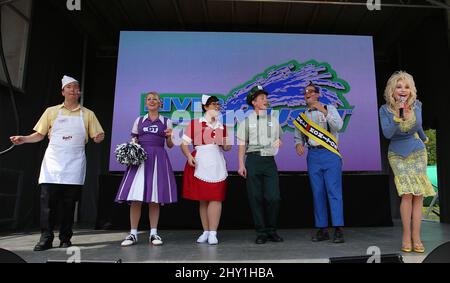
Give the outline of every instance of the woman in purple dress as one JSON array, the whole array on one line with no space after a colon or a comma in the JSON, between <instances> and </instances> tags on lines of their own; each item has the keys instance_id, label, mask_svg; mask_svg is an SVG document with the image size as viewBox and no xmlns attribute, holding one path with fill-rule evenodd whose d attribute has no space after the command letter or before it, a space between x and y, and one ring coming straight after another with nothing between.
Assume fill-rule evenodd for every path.
<instances>
[{"instance_id":1,"label":"woman in purple dress","mask_svg":"<svg viewBox=\"0 0 450 283\"><path fill-rule=\"evenodd\" d=\"M170 120L160 115L158 111L161 104L159 94L155 92L150 92L146 97L146 106L149 112L145 116L137 118L132 129L132 136L134 141L139 143L144 149L148 156L147 160L138 166L129 166L125 173L116 197L116 202L126 202L131 203L130 212L130 217L131 229L130 233L121 244L121 246L130 246L137 243L137 233L138 225L141 213L141 205L144 202L149 204L150 234L150 243L154 245L160 245L164 243L161 238L157 233L157 228L159 217L160 204L165 204L177 202L177 187L171 164L164 146L165 142L168 148L172 148L174 144L172 140L172 124Z\"/></svg>"}]
</instances>

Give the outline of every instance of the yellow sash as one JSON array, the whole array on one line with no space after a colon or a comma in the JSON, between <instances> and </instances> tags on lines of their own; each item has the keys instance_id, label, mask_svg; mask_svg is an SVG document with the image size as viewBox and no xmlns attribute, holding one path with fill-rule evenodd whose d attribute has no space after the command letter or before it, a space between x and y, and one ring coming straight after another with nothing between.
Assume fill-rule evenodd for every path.
<instances>
[{"instance_id":1,"label":"yellow sash","mask_svg":"<svg viewBox=\"0 0 450 283\"><path fill-rule=\"evenodd\" d=\"M309 138L314 140L316 142L337 155L342 158L342 157L338 150L338 143L335 137L329 132L310 120L306 117L305 113L301 113L293 122L297 129Z\"/></svg>"}]
</instances>

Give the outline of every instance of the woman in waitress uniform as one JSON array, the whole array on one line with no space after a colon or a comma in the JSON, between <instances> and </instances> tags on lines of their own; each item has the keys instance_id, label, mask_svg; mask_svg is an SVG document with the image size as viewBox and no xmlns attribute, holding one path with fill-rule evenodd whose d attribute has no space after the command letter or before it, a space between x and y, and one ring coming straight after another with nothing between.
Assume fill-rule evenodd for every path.
<instances>
[{"instance_id":1,"label":"woman in waitress uniform","mask_svg":"<svg viewBox=\"0 0 450 283\"><path fill-rule=\"evenodd\" d=\"M227 140L226 128L218 119L220 107L219 99L215 96L202 95L202 108L204 115L201 119L192 120L186 129L183 136L182 151L187 158L187 162L185 166L183 180L183 197L187 199L199 201L199 209L202 226L204 231L201 236L197 239L197 243L208 243L212 245L218 244L217 231L220 219L222 207L222 202L225 198L227 185L226 178L228 177L225 159L221 150L227 151L231 149L231 145ZM192 143L195 149L191 154L188 147Z\"/></svg>"}]
</instances>

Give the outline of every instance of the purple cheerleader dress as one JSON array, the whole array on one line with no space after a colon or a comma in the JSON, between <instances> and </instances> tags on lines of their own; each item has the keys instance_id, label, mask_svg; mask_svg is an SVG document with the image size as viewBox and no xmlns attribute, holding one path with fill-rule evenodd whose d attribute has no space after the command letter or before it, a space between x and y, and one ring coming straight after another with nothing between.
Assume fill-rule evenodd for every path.
<instances>
[{"instance_id":1,"label":"purple cheerleader dress","mask_svg":"<svg viewBox=\"0 0 450 283\"><path fill-rule=\"evenodd\" d=\"M151 202L164 204L177 202L177 186L171 164L164 146L165 140L165 135L164 131L168 128L168 119L160 115L158 120L152 121L146 115L137 119L137 133L131 134L138 137L139 143L144 149L148 156L147 160L139 166L129 166L125 173L119 188L115 202L126 202L139 201L149 203Z\"/></svg>"}]
</instances>

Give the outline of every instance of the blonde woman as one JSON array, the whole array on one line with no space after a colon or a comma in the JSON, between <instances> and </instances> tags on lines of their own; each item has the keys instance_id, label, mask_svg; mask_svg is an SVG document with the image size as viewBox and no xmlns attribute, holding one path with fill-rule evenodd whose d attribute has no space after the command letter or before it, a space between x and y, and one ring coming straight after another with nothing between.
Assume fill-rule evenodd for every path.
<instances>
[{"instance_id":1,"label":"blonde woman","mask_svg":"<svg viewBox=\"0 0 450 283\"><path fill-rule=\"evenodd\" d=\"M150 230L149 241L152 245L163 245L162 239L157 232L160 210L160 204L167 204L177 202L177 187L172 167L165 148L165 143L169 149L174 146L172 139L172 121L158 113L161 105L161 101L158 93L154 92L149 92L146 97L146 105L148 112L145 116L136 118L131 133L132 138L144 148L148 156L147 160L142 164L138 166L131 165L127 169L123 178L116 197L116 202L126 202L130 203L130 219L131 229L130 233L120 245L125 247L133 245L137 243L138 226L141 214L141 207L142 203L149 203L149 215L151 231Z\"/></svg>"},{"instance_id":2,"label":"blonde woman","mask_svg":"<svg viewBox=\"0 0 450 283\"><path fill-rule=\"evenodd\" d=\"M389 162L394 174L394 178L398 194L401 198L400 210L403 227L402 251L423 253L425 249L421 241L420 231L422 214L423 198L429 196L433 196L435 193L429 180L426 173L427 165L427 152L424 144L429 141L423 130L422 125L422 103L417 100L417 92L413 78L410 74L400 71L393 74L388 80L384 95L386 103L380 107L379 111L382 130L384 136L390 140L388 155Z\"/></svg>"}]
</instances>

